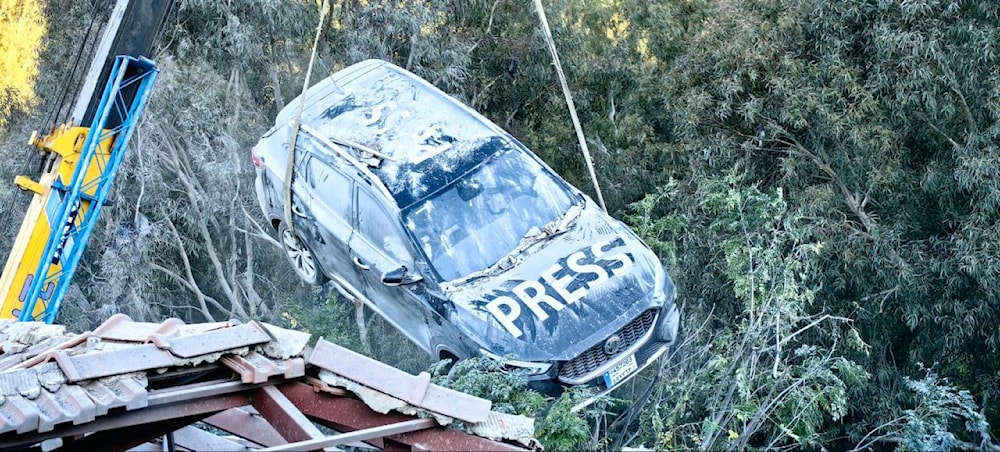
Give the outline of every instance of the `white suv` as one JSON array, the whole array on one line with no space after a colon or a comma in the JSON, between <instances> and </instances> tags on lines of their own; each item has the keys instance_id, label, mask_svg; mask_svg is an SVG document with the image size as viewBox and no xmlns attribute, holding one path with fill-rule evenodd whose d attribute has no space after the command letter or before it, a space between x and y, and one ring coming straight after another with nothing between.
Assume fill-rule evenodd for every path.
<instances>
[{"instance_id":1,"label":"white suv","mask_svg":"<svg viewBox=\"0 0 1000 452\"><path fill-rule=\"evenodd\" d=\"M285 226L283 189L291 124L300 100L293 100L254 148L257 194L265 216L271 221L298 275L309 284L321 284L330 278L344 292L366 304L434 358L507 357L507 364L527 369L534 387L557 391L564 385L590 385L596 394L610 390L656 360L675 339L680 321L674 285L655 254L624 224L608 216L586 196L568 184L516 139L476 112L411 73L383 61L368 60L342 70L307 90L295 157L291 207L294 234Z\"/></svg>"}]
</instances>

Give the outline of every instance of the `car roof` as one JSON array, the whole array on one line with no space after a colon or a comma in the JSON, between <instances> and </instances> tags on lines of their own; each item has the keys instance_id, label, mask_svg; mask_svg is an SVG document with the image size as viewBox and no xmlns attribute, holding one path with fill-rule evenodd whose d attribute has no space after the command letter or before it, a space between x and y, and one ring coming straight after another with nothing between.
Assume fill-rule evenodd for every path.
<instances>
[{"instance_id":1,"label":"car roof","mask_svg":"<svg viewBox=\"0 0 1000 452\"><path fill-rule=\"evenodd\" d=\"M339 71L307 90L301 123L333 143L354 143L373 150L384 156L376 167L369 169L381 180L400 208L405 208L457 180L491 156L505 148L521 146L510 135L476 112L415 75L387 62L379 60L366 60ZM297 97L279 113L275 123L280 126L292 122L300 101Z\"/></svg>"}]
</instances>

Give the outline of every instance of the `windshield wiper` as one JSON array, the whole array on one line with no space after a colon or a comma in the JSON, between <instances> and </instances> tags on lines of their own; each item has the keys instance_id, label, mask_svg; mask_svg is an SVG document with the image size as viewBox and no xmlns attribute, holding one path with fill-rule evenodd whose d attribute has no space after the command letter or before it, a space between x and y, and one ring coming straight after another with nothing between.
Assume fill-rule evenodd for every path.
<instances>
[{"instance_id":1,"label":"windshield wiper","mask_svg":"<svg viewBox=\"0 0 1000 452\"><path fill-rule=\"evenodd\" d=\"M456 287L481 278L494 275L502 272L514 267L518 263L516 258L526 249L536 242L529 241L529 237L524 237L517 247L505 255L492 265L478 272L471 273L448 284L451 287Z\"/></svg>"},{"instance_id":2,"label":"windshield wiper","mask_svg":"<svg viewBox=\"0 0 1000 452\"><path fill-rule=\"evenodd\" d=\"M576 219L578 219L583 210L581 205L575 203L558 219L554 222L549 224L553 227L551 229L547 228L548 233L546 238L552 237L560 234L568 230L571 225L575 223Z\"/></svg>"},{"instance_id":3,"label":"windshield wiper","mask_svg":"<svg viewBox=\"0 0 1000 452\"><path fill-rule=\"evenodd\" d=\"M546 225L536 234L526 235L524 239L528 240L530 245L546 240L559 235L567 231L575 222L580 216L583 210L582 196L579 201L571 205L562 215Z\"/></svg>"},{"instance_id":4,"label":"windshield wiper","mask_svg":"<svg viewBox=\"0 0 1000 452\"><path fill-rule=\"evenodd\" d=\"M579 200L570 206L564 214L541 228L534 227L529 230L516 247L495 263L487 268L470 274L451 283L452 288L487 276L491 276L514 267L518 262L518 257L531 246L566 232L579 217L583 209L583 199L581 195Z\"/></svg>"}]
</instances>

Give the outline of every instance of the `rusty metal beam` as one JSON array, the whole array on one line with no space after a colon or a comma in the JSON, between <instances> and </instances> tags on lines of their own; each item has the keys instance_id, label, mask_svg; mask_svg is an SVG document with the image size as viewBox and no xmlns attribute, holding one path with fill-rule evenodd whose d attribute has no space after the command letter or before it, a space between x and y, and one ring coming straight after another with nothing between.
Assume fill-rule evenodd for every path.
<instances>
[{"instance_id":1,"label":"rusty metal beam","mask_svg":"<svg viewBox=\"0 0 1000 452\"><path fill-rule=\"evenodd\" d=\"M200 429L191 425L189 425L174 431L174 440L176 445L188 449L198 451L243 451L249 449L241 444Z\"/></svg>"},{"instance_id":2,"label":"rusty metal beam","mask_svg":"<svg viewBox=\"0 0 1000 452\"><path fill-rule=\"evenodd\" d=\"M274 452L283 451L309 451L314 449L337 446L359 441L365 441L376 438L382 438L388 436L436 427L437 423L432 419L412 419L407 421L345 433L279 446L263 449L262 451Z\"/></svg>"},{"instance_id":3,"label":"rusty metal beam","mask_svg":"<svg viewBox=\"0 0 1000 452\"><path fill-rule=\"evenodd\" d=\"M305 415L328 427L344 432L368 429L403 422L414 418L397 413L383 414L375 412L360 400L336 396L321 392L316 392L312 386L302 383L288 383L278 387ZM466 451L489 450L523 451L527 449L505 443L497 442L452 429L435 428L407 433L385 436L385 441L371 440L364 441L378 448L403 445L409 448L442 451Z\"/></svg>"},{"instance_id":4,"label":"rusty metal beam","mask_svg":"<svg viewBox=\"0 0 1000 452\"><path fill-rule=\"evenodd\" d=\"M152 406L186 401L201 398L252 390L257 388L261 385L252 385L244 384L238 381L218 380L205 382L176 387L149 391L148 399L148 405Z\"/></svg>"},{"instance_id":5,"label":"rusty metal beam","mask_svg":"<svg viewBox=\"0 0 1000 452\"><path fill-rule=\"evenodd\" d=\"M248 412L242 407L227 410L205 418L202 422L263 446L273 446L288 443L274 427L258 415Z\"/></svg>"},{"instance_id":6,"label":"rusty metal beam","mask_svg":"<svg viewBox=\"0 0 1000 452\"><path fill-rule=\"evenodd\" d=\"M100 431L76 440L59 449L63 452L89 452L99 450L111 452L116 451L124 451L162 436L168 433L198 421L207 414L202 413L193 415L174 418L109 430Z\"/></svg>"},{"instance_id":7,"label":"rusty metal beam","mask_svg":"<svg viewBox=\"0 0 1000 452\"><path fill-rule=\"evenodd\" d=\"M287 442L300 442L318 438L323 438L324 434L283 394L276 388L272 386L266 386L255 391L253 398L253 405L258 411L281 435Z\"/></svg>"},{"instance_id":8,"label":"rusty metal beam","mask_svg":"<svg viewBox=\"0 0 1000 452\"><path fill-rule=\"evenodd\" d=\"M187 393L189 398L174 400L178 394L150 395L150 405L142 409L114 414L110 413L91 422L78 425L60 425L50 432L34 434L30 433L0 435L0 449L29 445L46 439L71 436L103 431L124 429L129 427L151 425L182 418L185 420L174 429L200 419L205 416L234 407L249 405L251 402L249 392L212 394L209 387L198 391L166 391L174 393ZM136 438L141 440L132 445L140 444L151 438ZM114 437L122 433L111 432ZM98 447L90 450L104 449L104 447ZM194 420L186 420L189 416Z\"/></svg>"}]
</instances>

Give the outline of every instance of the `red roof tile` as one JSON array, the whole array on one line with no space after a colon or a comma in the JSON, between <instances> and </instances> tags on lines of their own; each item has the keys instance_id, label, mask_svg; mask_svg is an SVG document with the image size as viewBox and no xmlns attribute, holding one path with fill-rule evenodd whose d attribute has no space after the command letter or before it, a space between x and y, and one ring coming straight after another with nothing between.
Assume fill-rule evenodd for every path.
<instances>
[{"instance_id":1,"label":"red roof tile","mask_svg":"<svg viewBox=\"0 0 1000 452\"><path fill-rule=\"evenodd\" d=\"M396 443L407 444L408 438L420 438L411 447L433 446L435 434L402 433L425 425L403 423L348 435L325 437L309 423L316 422L347 431L358 429L342 418L360 415L331 410L330 400L353 396L345 390L332 388L315 377L325 375L331 380L351 382L350 387L362 393L395 400L391 405L408 407L403 411L464 420L471 424L482 423L480 435L519 440L530 445L531 419L520 417L498 417L490 411L490 402L431 384L426 373L414 376L320 339L307 361L303 356L310 335L256 322L220 322L190 325L173 318L160 323L136 322L119 313L91 332L71 337L61 326L0 321L0 387L0 449L28 446L46 441L46 447L62 445L63 438L84 449L88 444L129 448L157 438L180 427L178 439L203 446L240 443L214 437L187 425L200 419L240 433L243 443L274 447L302 440L300 447L362 440L375 445L383 444L378 438L391 435ZM501 445L484 439L454 442L469 433L453 432L446 435L449 442L477 448ZM282 393L302 386L314 388L312 392L296 392L291 400ZM389 417L378 426L413 418ZM251 418L225 424L240 413ZM295 403L308 403L310 410L300 412ZM370 411L365 417L388 416ZM355 410L372 408L355 404Z\"/></svg>"}]
</instances>

